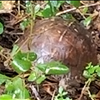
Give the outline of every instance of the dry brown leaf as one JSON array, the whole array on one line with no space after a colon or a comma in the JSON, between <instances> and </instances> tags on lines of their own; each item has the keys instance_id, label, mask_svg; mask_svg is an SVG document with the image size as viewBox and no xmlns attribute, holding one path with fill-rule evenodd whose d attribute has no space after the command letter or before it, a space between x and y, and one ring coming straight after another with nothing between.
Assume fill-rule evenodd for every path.
<instances>
[{"instance_id":1,"label":"dry brown leaf","mask_svg":"<svg viewBox=\"0 0 100 100\"><path fill-rule=\"evenodd\" d=\"M46 82L46 83L42 85L44 90L49 94L52 96L54 92L54 91L57 87L56 88L57 84L56 83Z\"/></svg>"},{"instance_id":2,"label":"dry brown leaf","mask_svg":"<svg viewBox=\"0 0 100 100\"><path fill-rule=\"evenodd\" d=\"M2 9L0 10L4 10L6 12L11 12L13 7L14 7L14 5L15 1L1 1L2 3Z\"/></svg>"}]
</instances>

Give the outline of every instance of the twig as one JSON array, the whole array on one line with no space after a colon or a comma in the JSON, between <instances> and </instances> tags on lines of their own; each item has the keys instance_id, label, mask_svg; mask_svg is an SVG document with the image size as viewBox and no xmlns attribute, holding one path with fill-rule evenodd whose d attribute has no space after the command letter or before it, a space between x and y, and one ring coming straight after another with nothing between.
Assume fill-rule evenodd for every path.
<instances>
[{"instance_id":1,"label":"twig","mask_svg":"<svg viewBox=\"0 0 100 100\"><path fill-rule=\"evenodd\" d=\"M92 96L89 90L87 90L88 94L91 99L91 100L95 100Z\"/></svg>"},{"instance_id":2,"label":"twig","mask_svg":"<svg viewBox=\"0 0 100 100\"><path fill-rule=\"evenodd\" d=\"M75 10L87 7L92 7L93 6L100 5L100 2L98 2L96 3L87 5L81 6L78 8L74 7L70 9L65 10L56 14L56 16L58 16L62 14L64 14Z\"/></svg>"},{"instance_id":3,"label":"twig","mask_svg":"<svg viewBox=\"0 0 100 100\"><path fill-rule=\"evenodd\" d=\"M33 86L35 85L30 85L29 87L31 88L32 92L32 94L33 92L37 100L41 100L40 96L35 87Z\"/></svg>"},{"instance_id":4,"label":"twig","mask_svg":"<svg viewBox=\"0 0 100 100\"><path fill-rule=\"evenodd\" d=\"M82 89L80 97L79 96L78 100L81 100L86 90L87 91L89 90L87 89L90 85L91 81L91 79L88 79L85 84L83 88Z\"/></svg>"},{"instance_id":5,"label":"twig","mask_svg":"<svg viewBox=\"0 0 100 100\"><path fill-rule=\"evenodd\" d=\"M11 25L15 25L19 23L31 15L29 14L23 17L19 20L13 24Z\"/></svg>"},{"instance_id":6,"label":"twig","mask_svg":"<svg viewBox=\"0 0 100 100\"><path fill-rule=\"evenodd\" d=\"M56 88L53 93L51 100L54 100L56 91L57 91L57 88Z\"/></svg>"},{"instance_id":7,"label":"twig","mask_svg":"<svg viewBox=\"0 0 100 100\"><path fill-rule=\"evenodd\" d=\"M12 12L12 10L8 11L10 10L2 10L4 9L0 10L0 14L3 14L8 13L8 14Z\"/></svg>"},{"instance_id":8,"label":"twig","mask_svg":"<svg viewBox=\"0 0 100 100\"><path fill-rule=\"evenodd\" d=\"M20 15L20 1L18 1L18 15Z\"/></svg>"}]
</instances>

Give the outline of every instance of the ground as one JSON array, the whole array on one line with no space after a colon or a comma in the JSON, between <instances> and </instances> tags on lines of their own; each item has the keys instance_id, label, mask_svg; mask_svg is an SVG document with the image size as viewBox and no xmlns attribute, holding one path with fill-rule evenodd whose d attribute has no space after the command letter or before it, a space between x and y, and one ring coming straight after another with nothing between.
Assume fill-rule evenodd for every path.
<instances>
[{"instance_id":1,"label":"ground","mask_svg":"<svg viewBox=\"0 0 100 100\"><path fill-rule=\"evenodd\" d=\"M18 15L18 9L14 6L13 2L8 5L9 10L5 8L6 3L4 1L2 10L0 10L0 21L4 26L4 30L3 34L0 35L0 45L2 49L0 53L0 74L3 74L12 77L16 76L17 74L11 67L9 63L10 58L9 55L13 47L14 43L18 43L16 42L21 40L19 39L23 39L22 36L27 37L27 34L26 36L24 35L24 31L20 28L20 24L23 20L29 16L29 15L23 13L20 17L20 15ZM66 81L66 75L59 76L53 75L47 77L44 82L37 86L38 85L34 82L28 82L27 79L27 73L25 73L26 76L24 77L27 85L27 87L30 92L32 100L34 99L39 100L53 100L54 97L57 93L59 86L63 86L64 90L68 92L68 96L74 100L91 100L87 94L86 91L83 90L85 86L86 79L79 80L77 81L75 80L71 82L70 81L71 87L66 88L67 86L65 85L67 85L65 81ZM98 62L100 62L100 23L100 1L98 1L98 3L91 1L91 3L90 4L88 0L87 2L82 2L83 4L83 6L88 3L89 7L88 14L91 14L92 18L92 20L90 24L86 27L83 28L89 32L89 38L91 38L91 42L92 40L95 46L95 49L97 53ZM95 94L96 96L96 98L92 100L99 100L100 98L100 81L98 77L97 80L93 81L90 85L89 88L90 86L89 92L90 90L91 94ZM68 8L71 10L70 12L79 23L81 23L82 19L84 19L84 14L79 11L74 10L74 12L72 8ZM61 7L61 11L57 13L57 16L61 16L61 12L65 14L64 10L68 12L69 11L65 9L69 6L64 5ZM0 94L3 94L5 90L5 87L3 83L0 87ZM42 18L38 16L36 19L36 22L44 18ZM38 2L36 3L41 3L41 5L45 4L42 2ZM21 11L23 10L21 7ZM82 98L81 96L82 94ZM23 6L23 3L22 4Z\"/></svg>"}]
</instances>

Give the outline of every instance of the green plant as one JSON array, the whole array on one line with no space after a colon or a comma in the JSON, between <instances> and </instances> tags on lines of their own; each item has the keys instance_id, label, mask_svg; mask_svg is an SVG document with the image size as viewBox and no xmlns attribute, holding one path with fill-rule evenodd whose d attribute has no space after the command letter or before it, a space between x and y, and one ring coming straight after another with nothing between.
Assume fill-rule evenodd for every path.
<instances>
[{"instance_id":1,"label":"green plant","mask_svg":"<svg viewBox=\"0 0 100 100\"><path fill-rule=\"evenodd\" d=\"M75 1L77 0L66 0L67 3L74 6L75 7L79 7L80 5L80 0Z\"/></svg>"},{"instance_id":2,"label":"green plant","mask_svg":"<svg viewBox=\"0 0 100 100\"><path fill-rule=\"evenodd\" d=\"M4 94L0 96L0 100L31 100L29 99L14 99L16 98L13 99L10 95Z\"/></svg>"},{"instance_id":3,"label":"green plant","mask_svg":"<svg viewBox=\"0 0 100 100\"><path fill-rule=\"evenodd\" d=\"M46 18L47 17L51 17L57 15L55 14L59 11L59 7L66 1L54 1L50 0L45 2L47 2L47 4L46 5L42 11L42 16Z\"/></svg>"},{"instance_id":4,"label":"green plant","mask_svg":"<svg viewBox=\"0 0 100 100\"><path fill-rule=\"evenodd\" d=\"M0 1L0 10L2 7L2 1Z\"/></svg>"},{"instance_id":5,"label":"green plant","mask_svg":"<svg viewBox=\"0 0 100 100\"><path fill-rule=\"evenodd\" d=\"M0 21L0 34L2 34L4 30L4 27L2 23Z\"/></svg>"},{"instance_id":6,"label":"green plant","mask_svg":"<svg viewBox=\"0 0 100 100\"><path fill-rule=\"evenodd\" d=\"M31 24L31 20L32 20L32 24L33 22L36 18L38 16L44 18L46 18L55 17L56 15L59 11L60 6L61 6L65 3L67 3L73 6L78 8L80 5L80 0L76 1L68 0L63 0L65 1L59 0L60 1L56 0L54 1L50 0L47 0L43 2L46 3L44 7L45 8L41 8L40 4L37 4L31 1L25 1L26 5L25 7L26 7L25 13L32 16L29 16L31 17L26 18L20 23L20 27L24 30L27 26ZM69 19L73 18L72 17L71 14L70 14L66 13L68 14L64 14L63 17ZM70 17L68 16L70 15Z\"/></svg>"},{"instance_id":7,"label":"green plant","mask_svg":"<svg viewBox=\"0 0 100 100\"><path fill-rule=\"evenodd\" d=\"M73 100L71 99L66 95L69 93L65 92L64 91L62 87L59 87L58 93L57 96L55 96L54 100Z\"/></svg>"},{"instance_id":8,"label":"green plant","mask_svg":"<svg viewBox=\"0 0 100 100\"><path fill-rule=\"evenodd\" d=\"M5 83L5 94L1 95L0 98L1 98L3 99L0 99L1 100L6 100L4 99L3 98L8 98L8 100L14 100L12 99L17 100L17 99L20 100L20 99L27 100L31 100L29 99L30 97L29 92L26 87L24 75L24 73L28 71L29 75L28 77L28 81L29 81L33 82L34 80L37 84L41 84L41 82L42 82L46 79L46 75L51 75L56 74L56 75L68 73L69 69L67 68L68 67L59 62L54 61L52 62L42 64L38 64L31 69L32 65L32 64L37 57L37 55L33 52L22 52L18 46L16 45L14 45L14 46L11 53L11 60L10 64L11 66L14 70L14 71L18 73L18 75L12 78L13 77L10 77L0 74L0 85L4 83Z\"/></svg>"},{"instance_id":9,"label":"green plant","mask_svg":"<svg viewBox=\"0 0 100 100\"><path fill-rule=\"evenodd\" d=\"M95 79L96 77L100 77L100 65L95 65L95 66L91 64L93 63L89 63L88 66L87 65L83 73L83 75L84 77L89 79L89 78L93 79L91 78Z\"/></svg>"},{"instance_id":10,"label":"green plant","mask_svg":"<svg viewBox=\"0 0 100 100\"><path fill-rule=\"evenodd\" d=\"M86 27L89 26L90 22L91 24L92 18L91 16L88 17L84 19L86 20L83 20L84 27L85 25Z\"/></svg>"},{"instance_id":11,"label":"green plant","mask_svg":"<svg viewBox=\"0 0 100 100\"><path fill-rule=\"evenodd\" d=\"M28 79L30 81L35 81L36 79L36 83L39 84L46 79L46 75L54 75L67 74L69 71L68 67L59 62L55 61L51 61L53 62L50 62L42 64L37 64L34 70L34 72L33 70Z\"/></svg>"},{"instance_id":12,"label":"green plant","mask_svg":"<svg viewBox=\"0 0 100 100\"><path fill-rule=\"evenodd\" d=\"M17 77L11 78L4 75L0 74L1 79L0 80L1 83L0 84L6 83L5 84L5 93L1 95L0 96L0 100L31 100L29 99L30 97L29 92L26 88L24 80L19 77Z\"/></svg>"},{"instance_id":13,"label":"green plant","mask_svg":"<svg viewBox=\"0 0 100 100\"><path fill-rule=\"evenodd\" d=\"M21 51L18 47L17 45L14 45L13 49L11 53L12 61L11 60L11 65L16 72L18 73L22 73L27 71L31 68L32 64L32 60L33 62L36 58L37 57L35 53L33 52L21 52Z\"/></svg>"},{"instance_id":14,"label":"green plant","mask_svg":"<svg viewBox=\"0 0 100 100\"><path fill-rule=\"evenodd\" d=\"M42 83L40 82L42 79L42 81L45 80L46 76L45 78L45 75L57 74L56 75L68 73L69 71L68 67L67 67L61 63L56 61L51 61L53 62L50 62L42 64L41 63L36 65L32 72L31 73L28 79L30 81L35 81L33 80L38 79L37 82L38 83ZM37 55L33 52L22 52L17 45L14 45L14 46L11 53L12 58L11 65L14 70L18 73L23 73L27 71L32 67L32 63L37 57ZM38 81L39 79L40 81Z\"/></svg>"},{"instance_id":15,"label":"green plant","mask_svg":"<svg viewBox=\"0 0 100 100\"><path fill-rule=\"evenodd\" d=\"M86 90L88 94L91 99L91 100L95 100L94 97L96 96L93 94L91 94L89 90L91 82L95 81L97 78L98 77L100 77L100 65L94 65L96 66L92 65L91 61L86 67L83 73L83 76L88 80L86 81L81 93L80 99L81 99L85 91L86 93Z\"/></svg>"},{"instance_id":16,"label":"green plant","mask_svg":"<svg viewBox=\"0 0 100 100\"><path fill-rule=\"evenodd\" d=\"M19 47L16 45L15 44L11 53L11 60L10 65L14 70L14 71L18 73L18 75L12 78L4 75L0 74L0 85L3 84L5 84L5 92L4 94L0 96L0 100L30 100L30 97L28 89L27 90L25 80L24 75L26 71L28 74L28 81L34 82L32 81L34 81L38 84L40 84L45 80L47 75L54 75L67 74L69 71L68 67L59 62L52 61L52 62L42 64L38 64L35 66L33 66L34 59L35 61L37 57L37 55L33 52L25 52L21 51ZM26 6L25 14L27 14L27 17L24 18L20 24L21 29L24 30L25 30L26 27L30 25L31 27L30 33L32 33L33 25L34 27L34 22L37 16L44 18L53 17L51 16L56 16L56 13L59 12L59 7L63 4L67 2L69 4L77 8L80 6L80 1L73 1L69 0L61 1L56 1L48 0L50 1L45 1L46 3L45 7L43 8L38 4L33 3L35 2L30 1L26 1L25 0L26 4L25 8ZM95 78L95 75L100 76L100 68L98 67L95 69L91 67L91 69L89 66L93 66L92 65L88 65L88 67L85 71L84 72L84 76L88 78L86 85L87 83L89 87L89 85ZM61 87L60 86L57 97L56 95L55 98L55 100L72 100L67 96L67 92L64 92L63 88ZM90 24L91 20L90 16L89 18L88 18L84 21L84 25L87 26ZM67 14L63 15L63 18L72 18L72 15L70 14ZM1 22L0 24L0 34L4 33L3 32L3 26ZM84 9L84 11L82 12L86 13L88 9ZM1 7L1 2L0 5Z\"/></svg>"},{"instance_id":17,"label":"green plant","mask_svg":"<svg viewBox=\"0 0 100 100\"><path fill-rule=\"evenodd\" d=\"M41 16L40 9L40 5L38 4L33 3L35 2L29 1L25 1L25 8L26 6L25 13L30 17L25 18L20 24L20 28L23 30L25 30L26 27L30 25L31 25L33 29L34 22L36 18L36 16Z\"/></svg>"},{"instance_id":18,"label":"green plant","mask_svg":"<svg viewBox=\"0 0 100 100\"><path fill-rule=\"evenodd\" d=\"M4 27L2 23L0 21L0 34L2 34L4 30ZM0 10L2 7L2 1L0 1Z\"/></svg>"}]
</instances>

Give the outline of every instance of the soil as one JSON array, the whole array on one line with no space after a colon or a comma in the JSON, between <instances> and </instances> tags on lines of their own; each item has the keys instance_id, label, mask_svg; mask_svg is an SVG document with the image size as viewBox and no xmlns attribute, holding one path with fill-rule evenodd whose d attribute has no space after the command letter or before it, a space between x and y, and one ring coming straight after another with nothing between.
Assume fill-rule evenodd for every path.
<instances>
[{"instance_id":1,"label":"soil","mask_svg":"<svg viewBox=\"0 0 100 100\"><path fill-rule=\"evenodd\" d=\"M75 17L77 21L72 23L67 23L67 26L65 22L65 21L62 20L62 18L49 19L43 20L38 19L35 24L34 28L34 34L31 39L30 39L32 43L29 47L29 49L33 51L37 54L39 58L43 59L43 62L47 62L53 60L62 61L65 65L69 65L71 72L69 73L69 77L68 75L64 75L54 76L52 75L47 77L45 81L40 85L37 87L36 83L32 83L26 82L31 94L32 99L41 100L52 100L50 99L54 96L53 95L57 94L58 88L59 86L63 86L64 90L68 92L68 96L74 100L79 100L80 95L83 88L86 80L81 75L83 70L86 65L87 61L91 61L95 64L99 63L100 61L100 24L100 18L99 14L94 19L90 25L88 29L86 29L82 24L81 26L81 21L83 18L81 15L76 12L72 12L73 16ZM3 48L2 54L0 54L0 73L4 74L11 77L12 77L18 74L12 70L6 60L2 55L3 55L7 55L5 56L9 58L9 54L12 48L15 43L18 43L19 46L22 45L29 36L29 27L24 33L20 28L20 23L16 17L16 9L14 9L12 13L1 13L0 16L0 22L2 22L4 26L4 32L0 37L0 44ZM90 87L90 91L92 94L96 94L99 98L95 99L95 100L99 100L100 99L100 83L99 81L95 81L91 83ZM50 53L50 55L41 56L41 49ZM91 9L95 10L99 13L100 13L99 6L94 6L96 7L91 7ZM90 100L89 96L84 94L84 96L80 99L83 100ZM63 34L65 35L61 41L61 43L58 43L59 38L63 35L60 34L64 32L65 31L67 31ZM27 42L21 49L24 51L28 50L27 46ZM0 86L0 93L1 95L4 91L4 86ZM74 49L70 52L66 49L70 48ZM64 50L65 51L59 50L59 46L63 48ZM53 52L57 47L57 51L54 55ZM36 93L32 91L33 88L36 89ZM79 64L79 62L80 55L81 53L81 59ZM81 43L81 40L84 40L84 43ZM66 55L69 55L65 57L62 56L66 54ZM83 45L86 49L84 51ZM52 59L51 57L52 53L53 55ZM38 59L36 63L40 61ZM67 36L69 36L70 34L71 38ZM71 46L70 43L72 43L73 44ZM62 32L57 32L57 31L61 31ZM44 44L44 48L42 47ZM28 86L32 85L31 86L31 87ZM95 12L90 12L93 13ZM67 79L69 78L70 80Z\"/></svg>"}]
</instances>

